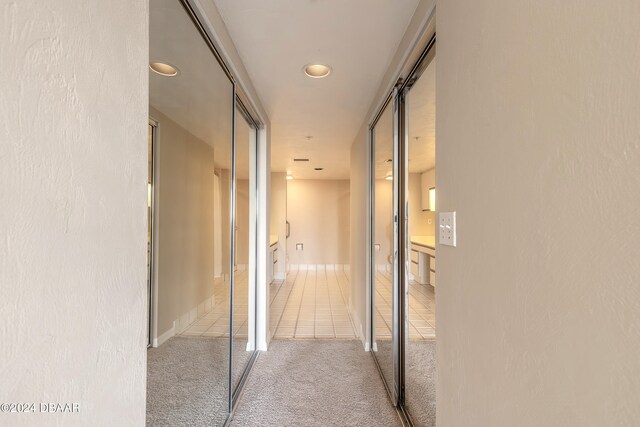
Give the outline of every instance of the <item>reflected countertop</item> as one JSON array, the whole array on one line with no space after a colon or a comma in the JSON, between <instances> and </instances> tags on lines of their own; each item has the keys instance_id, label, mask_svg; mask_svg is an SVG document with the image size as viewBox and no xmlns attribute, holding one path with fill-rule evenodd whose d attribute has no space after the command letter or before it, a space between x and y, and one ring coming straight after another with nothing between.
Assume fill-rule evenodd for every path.
<instances>
[{"instance_id":1,"label":"reflected countertop","mask_svg":"<svg viewBox=\"0 0 640 427\"><path fill-rule=\"evenodd\" d=\"M435 250L435 236L411 236L410 239L411 244L412 244L429 248Z\"/></svg>"}]
</instances>

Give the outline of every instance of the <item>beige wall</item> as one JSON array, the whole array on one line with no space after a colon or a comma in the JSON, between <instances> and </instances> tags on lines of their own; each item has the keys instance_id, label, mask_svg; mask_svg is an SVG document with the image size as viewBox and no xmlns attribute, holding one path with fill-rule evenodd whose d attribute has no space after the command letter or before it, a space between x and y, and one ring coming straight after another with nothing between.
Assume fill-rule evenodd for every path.
<instances>
[{"instance_id":1,"label":"beige wall","mask_svg":"<svg viewBox=\"0 0 640 427\"><path fill-rule=\"evenodd\" d=\"M157 147L157 183L155 208L157 213L157 241L154 248L157 253L158 315L158 337L173 327L173 323L213 295L214 264L214 202L214 151L211 146L194 136L157 110L150 108L150 114L159 124ZM228 261L222 265L224 273L228 271ZM222 229L228 229L228 223L222 222ZM223 241L222 248L228 247Z\"/></svg>"},{"instance_id":2,"label":"beige wall","mask_svg":"<svg viewBox=\"0 0 640 427\"><path fill-rule=\"evenodd\" d=\"M29 0L0 2L0 61L3 77L0 81L0 235L0 372L0 403L78 403L79 414L22 413L0 413L0 425L143 425L145 421L146 333L146 274L148 13L146 1L79 2L66 0L45 3Z\"/></svg>"},{"instance_id":3,"label":"beige wall","mask_svg":"<svg viewBox=\"0 0 640 427\"><path fill-rule=\"evenodd\" d=\"M433 236L435 233L435 224L436 216L434 211L423 211L422 208L421 173L410 173L408 183L409 213L408 211L409 218L408 231L410 236Z\"/></svg>"},{"instance_id":4,"label":"beige wall","mask_svg":"<svg viewBox=\"0 0 640 427\"><path fill-rule=\"evenodd\" d=\"M237 183L236 220L236 237L237 241L236 246L236 265L244 268L248 268L249 258L250 215L249 192L249 180L245 179L239 179Z\"/></svg>"},{"instance_id":5,"label":"beige wall","mask_svg":"<svg viewBox=\"0 0 640 427\"><path fill-rule=\"evenodd\" d=\"M289 260L290 264L349 264L349 203L350 185L348 180L289 180L287 184L287 219L290 223L290 236L287 240ZM296 243L303 243L304 251L296 251Z\"/></svg>"},{"instance_id":6,"label":"beige wall","mask_svg":"<svg viewBox=\"0 0 640 427\"><path fill-rule=\"evenodd\" d=\"M374 219L375 223L373 233L373 243L379 245L379 250L374 251L375 264L380 267L389 265L389 258L392 254L393 246L393 182L383 179L375 181L375 195L374 200L375 204L374 215ZM354 221L359 220L354 217Z\"/></svg>"},{"instance_id":7,"label":"beige wall","mask_svg":"<svg viewBox=\"0 0 640 427\"><path fill-rule=\"evenodd\" d=\"M364 346L368 346L367 332L368 312L367 308L368 294L368 264L369 238L368 225L366 220L369 216L369 165L367 141L368 130L363 126L351 148L350 157L351 168L350 191L350 245L349 249L350 255L350 295L349 300L351 313L354 321L354 326Z\"/></svg>"},{"instance_id":8,"label":"beige wall","mask_svg":"<svg viewBox=\"0 0 640 427\"><path fill-rule=\"evenodd\" d=\"M278 236L278 261L276 265L276 269L274 273L278 278L283 279L286 272L287 240L286 236L287 206L287 186L286 173L282 172L272 172L271 177L270 233Z\"/></svg>"},{"instance_id":9,"label":"beige wall","mask_svg":"<svg viewBox=\"0 0 640 427\"><path fill-rule=\"evenodd\" d=\"M438 246L438 346L438 424L444 426L628 426L640 424L640 257L640 168L640 48L640 3L636 0L599 1L585 0L518 2L491 0L476 2L453 0L438 4L437 120L438 148L437 155L438 211L458 211L458 248Z\"/></svg>"}]
</instances>

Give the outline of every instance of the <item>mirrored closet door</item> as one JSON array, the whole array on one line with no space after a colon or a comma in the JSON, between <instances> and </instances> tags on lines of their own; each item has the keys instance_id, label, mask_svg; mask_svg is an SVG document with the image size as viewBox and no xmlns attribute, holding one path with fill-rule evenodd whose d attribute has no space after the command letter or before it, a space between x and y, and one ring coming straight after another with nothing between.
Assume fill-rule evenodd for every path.
<instances>
[{"instance_id":1,"label":"mirrored closet door","mask_svg":"<svg viewBox=\"0 0 640 427\"><path fill-rule=\"evenodd\" d=\"M435 33L425 43L424 51L417 53L413 64L406 64L404 73L382 107L370 127L371 172L370 177L371 205L371 247L370 251L371 303L371 350L392 401L398 408L405 424L424 427L435 426L435 349L436 327L435 317L436 255L436 206L435 155L436 140L435 125Z\"/></svg>"},{"instance_id":2,"label":"mirrored closet door","mask_svg":"<svg viewBox=\"0 0 640 427\"><path fill-rule=\"evenodd\" d=\"M181 420L174 417L181 413L198 413L203 424L217 426L227 421L255 353L255 240L257 123L240 101L232 78L189 0L152 0L149 5L149 115L153 125L153 201L152 261L151 316L153 325L152 344L148 354L148 415L151 424L182 425ZM154 404L172 401L173 407Z\"/></svg>"}]
</instances>

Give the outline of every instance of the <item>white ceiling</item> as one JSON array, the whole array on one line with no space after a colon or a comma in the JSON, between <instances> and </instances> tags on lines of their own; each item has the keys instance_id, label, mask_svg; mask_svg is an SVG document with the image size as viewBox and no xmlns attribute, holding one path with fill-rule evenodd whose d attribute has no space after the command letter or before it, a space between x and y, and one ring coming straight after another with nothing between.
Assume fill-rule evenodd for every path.
<instances>
[{"instance_id":1,"label":"white ceiling","mask_svg":"<svg viewBox=\"0 0 640 427\"><path fill-rule=\"evenodd\" d=\"M233 90L232 84L218 63L180 3L175 0L155 0L150 3L149 39L149 62L157 61L170 63L179 69L180 73L174 77L164 77L149 70L149 103L190 133L213 147L216 168L230 169L232 134ZM162 136L162 123L160 123L160 133Z\"/></svg>"},{"instance_id":2,"label":"white ceiling","mask_svg":"<svg viewBox=\"0 0 640 427\"><path fill-rule=\"evenodd\" d=\"M416 82L409 91L407 97L407 113L408 119L409 173L420 173L435 167L436 134L435 130L436 108L436 59L434 58L430 63Z\"/></svg>"},{"instance_id":3,"label":"white ceiling","mask_svg":"<svg viewBox=\"0 0 640 427\"><path fill-rule=\"evenodd\" d=\"M417 5L417 0L214 0L219 10L271 121L272 155L272 171L290 171L298 179L348 179L350 147L365 117L370 105ZM305 76L302 67L310 62L331 65L333 73L325 79L312 79ZM292 164L293 157L311 158L310 163ZM324 172L313 171L313 167L324 167Z\"/></svg>"},{"instance_id":4,"label":"white ceiling","mask_svg":"<svg viewBox=\"0 0 640 427\"><path fill-rule=\"evenodd\" d=\"M409 173L421 173L435 167L436 136L435 131L436 106L435 102L436 94L436 62L434 58L408 92L406 104L408 120ZM382 179L392 172L392 163L387 161L393 157L393 124L392 105L390 102L374 127L375 171L376 179Z\"/></svg>"}]
</instances>

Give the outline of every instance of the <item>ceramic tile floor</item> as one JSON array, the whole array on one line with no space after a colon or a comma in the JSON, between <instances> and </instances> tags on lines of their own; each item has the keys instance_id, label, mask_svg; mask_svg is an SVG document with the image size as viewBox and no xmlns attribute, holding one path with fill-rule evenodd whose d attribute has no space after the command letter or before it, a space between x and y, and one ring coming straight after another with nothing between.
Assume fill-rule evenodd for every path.
<instances>
[{"instance_id":1,"label":"ceramic tile floor","mask_svg":"<svg viewBox=\"0 0 640 427\"><path fill-rule=\"evenodd\" d=\"M214 283L214 288L215 304L210 311L191 324L181 335L188 336L200 336L217 338L222 337L228 337L230 328L229 320L230 314L229 302L230 294L228 281L221 279L216 279ZM234 314L233 318L234 332L234 337L247 339L248 313L248 276L246 271L236 271L235 279L236 283L236 289L234 297Z\"/></svg>"},{"instance_id":2,"label":"ceramic tile floor","mask_svg":"<svg viewBox=\"0 0 640 427\"><path fill-rule=\"evenodd\" d=\"M341 270L301 270L289 272L285 281L272 281L270 292L271 297L270 312L270 329L275 339L355 339L356 335L354 331L353 323L347 305L347 297L349 290L349 276L347 271Z\"/></svg>"},{"instance_id":3,"label":"ceramic tile floor","mask_svg":"<svg viewBox=\"0 0 640 427\"><path fill-rule=\"evenodd\" d=\"M409 291L409 339L415 340L424 339L435 339L436 335L435 306L435 290L429 285L421 285L411 280ZM377 271L376 276L375 297L376 315L375 319L376 335L377 339L391 339L392 293L392 277L390 272Z\"/></svg>"}]
</instances>

